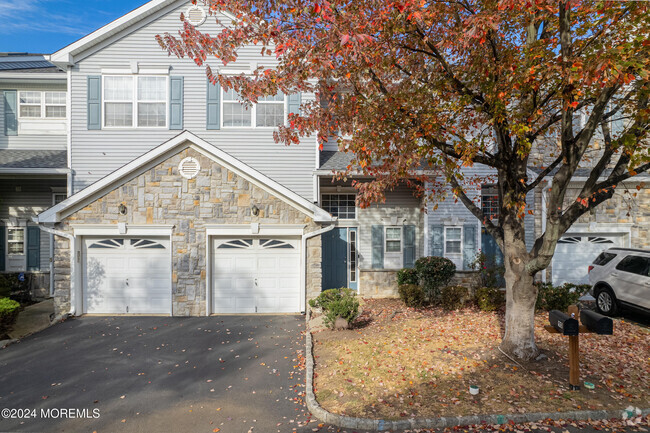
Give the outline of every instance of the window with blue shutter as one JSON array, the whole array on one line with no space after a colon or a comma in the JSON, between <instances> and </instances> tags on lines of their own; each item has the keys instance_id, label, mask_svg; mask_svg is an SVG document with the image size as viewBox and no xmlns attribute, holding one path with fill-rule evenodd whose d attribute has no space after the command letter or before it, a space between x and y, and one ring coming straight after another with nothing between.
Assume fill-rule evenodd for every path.
<instances>
[{"instance_id":1,"label":"window with blue shutter","mask_svg":"<svg viewBox=\"0 0 650 433\"><path fill-rule=\"evenodd\" d=\"M207 82L206 101L206 130L220 130L220 98L221 88L219 82L213 85L208 78Z\"/></svg>"},{"instance_id":2,"label":"window with blue shutter","mask_svg":"<svg viewBox=\"0 0 650 433\"><path fill-rule=\"evenodd\" d=\"M6 242L5 233L5 228L4 226L0 226L0 271L4 271L5 269L5 240Z\"/></svg>"},{"instance_id":3,"label":"window with blue shutter","mask_svg":"<svg viewBox=\"0 0 650 433\"><path fill-rule=\"evenodd\" d=\"M373 225L371 229L372 263L372 269L384 269L384 227L380 225Z\"/></svg>"},{"instance_id":4,"label":"window with blue shutter","mask_svg":"<svg viewBox=\"0 0 650 433\"><path fill-rule=\"evenodd\" d=\"M474 261L476 257L478 251L477 238L477 224L472 224L470 225L464 225L463 230L463 270L471 270L471 265Z\"/></svg>"},{"instance_id":5,"label":"window with blue shutter","mask_svg":"<svg viewBox=\"0 0 650 433\"><path fill-rule=\"evenodd\" d=\"M170 113L169 130L183 130L183 109L184 77L170 77L170 99L169 103L170 107Z\"/></svg>"},{"instance_id":6,"label":"window with blue shutter","mask_svg":"<svg viewBox=\"0 0 650 433\"><path fill-rule=\"evenodd\" d=\"M6 136L13 136L17 135L17 90L4 90L4 132Z\"/></svg>"},{"instance_id":7,"label":"window with blue shutter","mask_svg":"<svg viewBox=\"0 0 650 433\"><path fill-rule=\"evenodd\" d=\"M294 94L288 95L288 112L289 114L293 114L300 115L301 96L300 92Z\"/></svg>"},{"instance_id":8,"label":"window with blue shutter","mask_svg":"<svg viewBox=\"0 0 650 433\"><path fill-rule=\"evenodd\" d=\"M29 226L27 229L27 270L40 270L40 231L39 227Z\"/></svg>"},{"instance_id":9,"label":"window with blue shutter","mask_svg":"<svg viewBox=\"0 0 650 433\"><path fill-rule=\"evenodd\" d=\"M101 76L87 76L87 130L97 130L101 129Z\"/></svg>"},{"instance_id":10,"label":"window with blue shutter","mask_svg":"<svg viewBox=\"0 0 650 433\"><path fill-rule=\"evenodd\" d=\"M406 225L403 229L404 237L403 260L403 268L412 268L414 267L416 251L416 229L415 225Z\"/></svg>"},{"instance_id":11,"label":"window with blue shutter","mask_svg":"<svg viewBox=\"0 0 650 433\"><path fill-rule=\"evenodd\" d=\"M432 225L431 228L431 235L430 250L432 256L443 257L444 255L444 225Z\"/></svg>"}]
</instances>

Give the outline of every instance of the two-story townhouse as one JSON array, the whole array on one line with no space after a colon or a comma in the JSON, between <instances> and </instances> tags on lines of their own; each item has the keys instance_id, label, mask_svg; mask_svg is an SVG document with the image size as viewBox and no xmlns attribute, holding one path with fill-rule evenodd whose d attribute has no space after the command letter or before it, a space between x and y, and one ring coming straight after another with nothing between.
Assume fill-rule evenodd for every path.
<instances>
[{"instance_id":1,"label":"two-story townhouse","mask_svg":"<svg viewBox=\"0 0 650 433\"><path fill-rule=\"evenodd\" d=\"M0 53L0 272L24 274L34 294L38 296L48 296L52 288L53 275L51 271L53 252L53 239L51 235L42 232L32 220L37 214L67 198L67 176L68 172L67 145L67 90L66 73L45 60L42 55L33 55L25 53Z\"/></svg>"}]
</instances>

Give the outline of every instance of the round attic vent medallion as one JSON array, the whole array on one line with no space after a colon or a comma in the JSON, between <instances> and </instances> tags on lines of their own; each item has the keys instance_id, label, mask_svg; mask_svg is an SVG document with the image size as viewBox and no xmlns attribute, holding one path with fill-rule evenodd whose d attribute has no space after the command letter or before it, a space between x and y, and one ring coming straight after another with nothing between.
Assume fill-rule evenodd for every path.
<instances>
[{"instance_id":1,"label":"round attic vent medallion","mask_svg":"<svg viewBox=\"0 0 650 433\"><path fill-rule=\"evenodd\" d=\"M191 157L184 158L179 164L179 171L180 175L187 179L191 179L195 177L200 172L200 167L199 163L196 159Z\"/></svg>"},{"instance_id":2,"label":"round attic vent medallion","mask_svg":"<svg viewBox=\"0 0 650 433\"><path fill-rule=\"evenodd\" d=\"M207 15L204 9L197 5L191 5L187 10L185 17L188 22L194 26L197 27L204 23L206 21Z\"/></svg>"}]
</instances>

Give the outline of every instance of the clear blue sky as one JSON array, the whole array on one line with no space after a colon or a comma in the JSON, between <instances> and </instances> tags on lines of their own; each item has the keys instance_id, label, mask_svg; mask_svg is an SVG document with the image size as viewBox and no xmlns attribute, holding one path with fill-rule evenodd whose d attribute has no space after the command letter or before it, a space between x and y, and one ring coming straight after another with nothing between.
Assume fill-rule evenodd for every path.
<instances>
[{"instance_id":1,"label":"clear blue sky","mask_svg":"<svg viewBox=\"0 0 650 433\"><path fill-rule=\"evenodd\" d=\"M52 53L140 6L144 4L149 0L0 0L0 52Z\"/></svg>"}]
</instances>

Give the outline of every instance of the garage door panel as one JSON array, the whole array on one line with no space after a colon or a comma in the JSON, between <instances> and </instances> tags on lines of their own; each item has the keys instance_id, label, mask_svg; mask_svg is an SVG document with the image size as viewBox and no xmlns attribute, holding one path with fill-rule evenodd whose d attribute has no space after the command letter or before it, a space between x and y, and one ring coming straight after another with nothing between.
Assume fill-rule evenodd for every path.
<instances>
[{"instance_id":1,"label":"garage door panel","mask_svg":"<svg viewBox=\"0 0 650 433\"><path fill-rule=\"evenodd\" d=\"M90 313L121 314L129 313L152 314L169 314L171 310L171 262L169 254L168 239L156 238L146 239L115 238L111 239L86 239L86 259L84 289L85 312Z\"/></svg>"},{"instance_id":2,"label":"garage door panel","mask_svg":"<svg viewBox=\"0 0 650 433\"><path fill-rule=\"evenodd\" d=\"M552 280L554 285L559 285L569 282L575 284L588 284L588 267L599 254L606 249L618 246L623 246L625 237L623 233L587 234L572 234L564 235L558 242L552 263Z\"/></svg>"},{"instance_id":3,"label":"garage door panel","mask_svg":"<svg viewBox=\"0 0 650 433\"><path fill-rule=\"evenodd\" d=\"M243 239L215 239L213 243L212 274L212 313L263 313L298 312L300 308L300 267L299 242L295 239L248 239L245 244ZM240 245L242 248L223 248L222 245ZM230 298L234 299L234 304L225 300Z\"/></svg>"}]
</instances>

